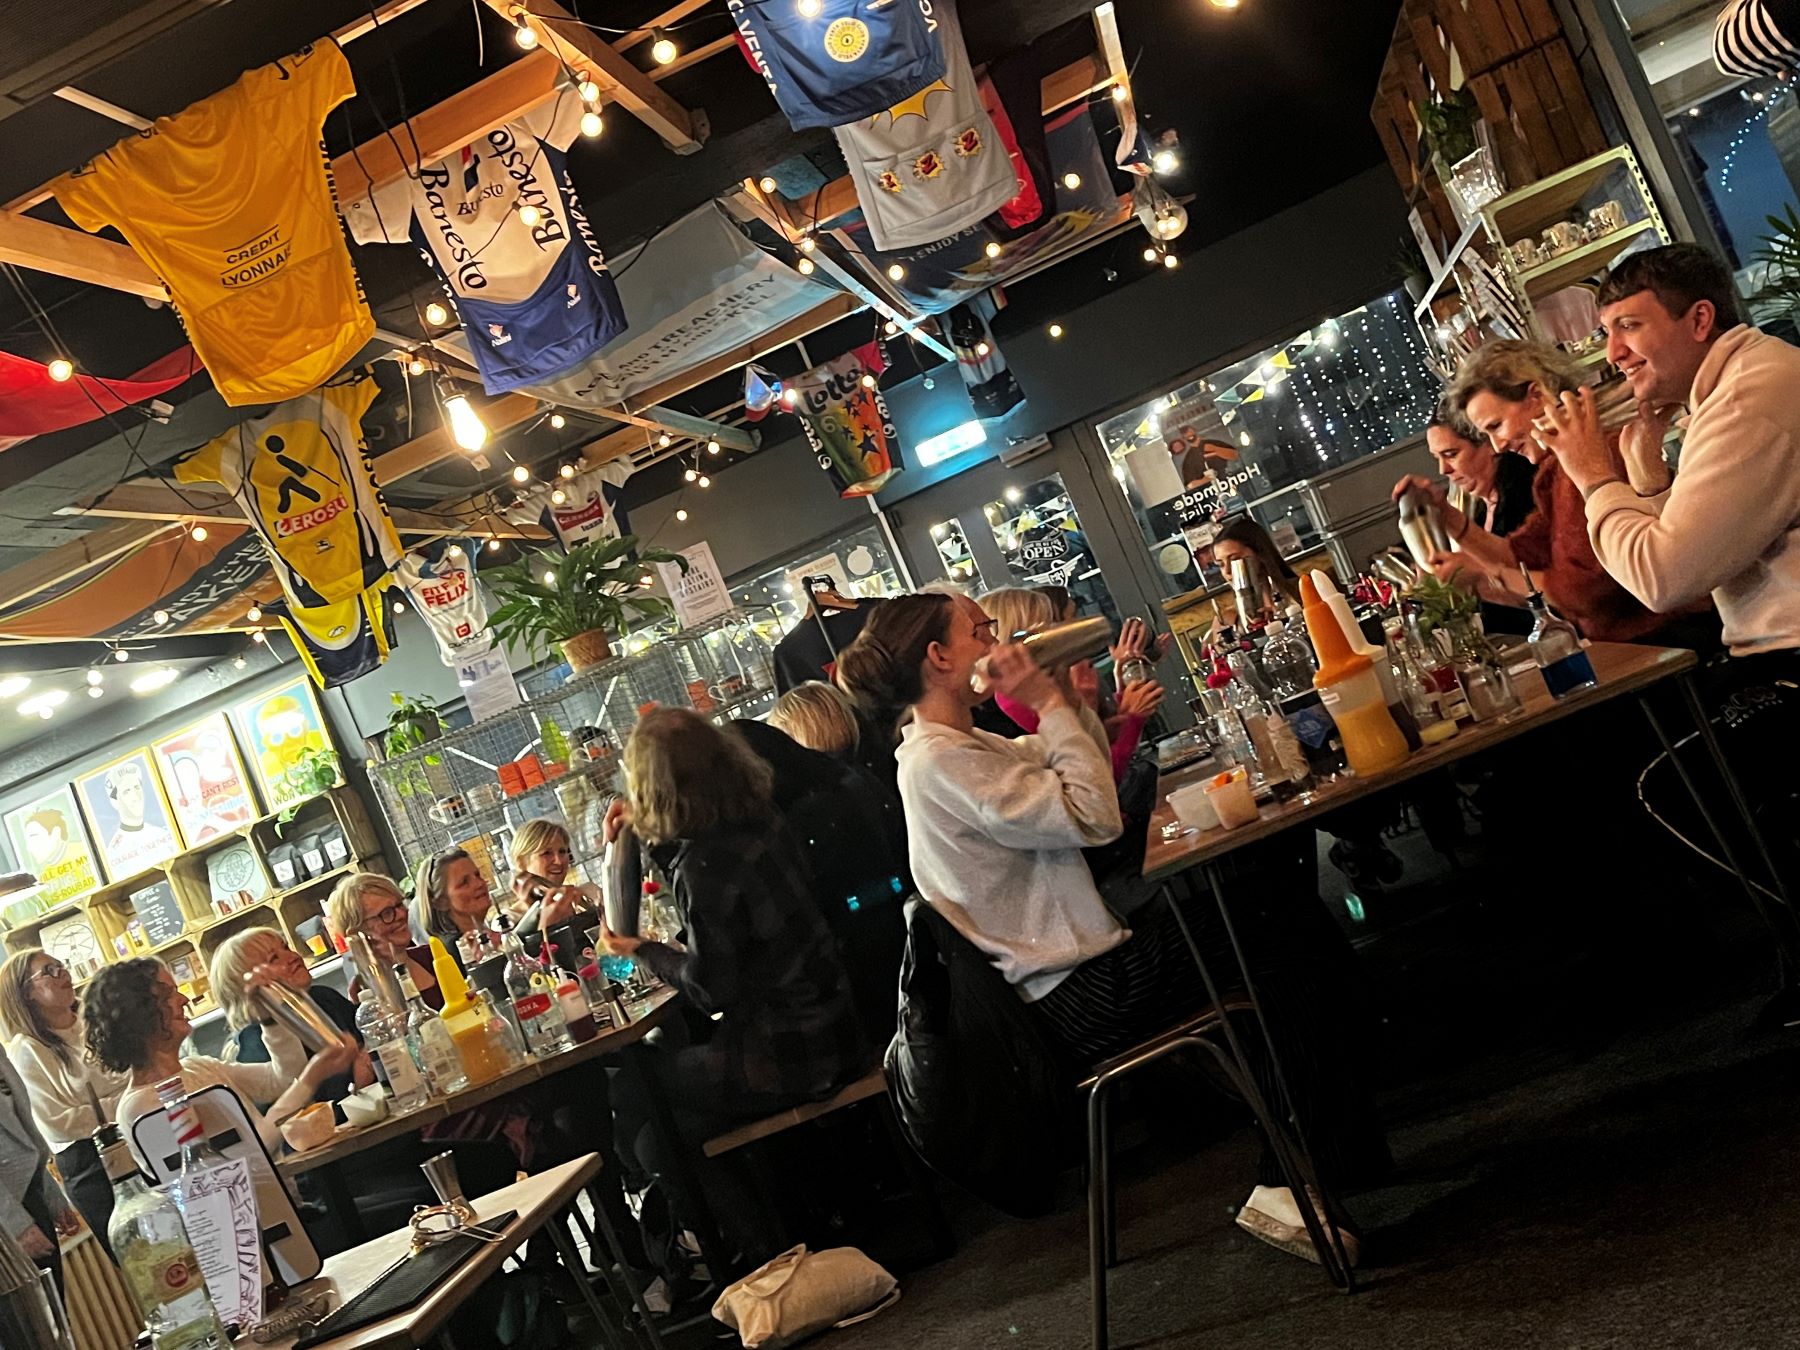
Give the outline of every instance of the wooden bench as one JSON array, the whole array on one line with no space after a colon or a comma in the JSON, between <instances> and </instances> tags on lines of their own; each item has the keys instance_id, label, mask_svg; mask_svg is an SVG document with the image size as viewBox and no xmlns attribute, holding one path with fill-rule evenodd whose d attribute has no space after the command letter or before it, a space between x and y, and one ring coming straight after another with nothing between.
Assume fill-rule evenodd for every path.
<instances>
[{"instance_id":1,"label":"wooden bench","mask_svg":"<svg viewBox=\"0 0 1800 1350\"><path fill-rule=\"evenodd\" d=\"M883 1071L878 1067L829 1098L783 1111L710 1139L702 1147L706 1157L715 1157L821 1117L848 1106L887 1093Z\"/></svg>"}]
</instances>

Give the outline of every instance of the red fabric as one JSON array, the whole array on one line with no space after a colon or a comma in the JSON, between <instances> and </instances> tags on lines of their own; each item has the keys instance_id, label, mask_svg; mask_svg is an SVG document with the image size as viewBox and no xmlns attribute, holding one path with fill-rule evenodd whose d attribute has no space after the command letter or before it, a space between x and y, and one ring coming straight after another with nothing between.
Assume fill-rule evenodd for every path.
<instances>
[{"instance_id":1,"label":"red fabric","mask_svg":"<svg viewBox=\"0 0 1800 1350\"><path fill-rule=\"evenodd\" d=\"M1125 716L1120 720L1110 747L1110 758L1115 785L1121 783L1139 742L1146 719L1134 716ZM1035 734L1040 720L1035 710L1025 705L1017 703L1003 694L995 693L996 706L1027 734Z\"/></svg>"},{"instance_id":2,"label":"red fabric","mask_svg":"<svg viewBox=\"0 0 1800 1350\"><path fill-rule=\"evenodd\" d=\"M0 451L33 437L87 423L153 398L186 381L202 368L191 347L183 347L127 379L115 380L79 374L63 383L51 379L45 364L0 352Z\"/></svg>"},{"instance_id":3,"label":"red fabric","mask_svg":"<svg viewBox=\"0 0 1800 1350\"><path fill-rule=\"evenodd\" d=\"M991 78L983 75L978 86L983 103L1010 158L1020 190L1016 196L1000 207L998 214L1008 226L1017 229L1039 222L1045 215L1045 207L1022 149L1011 118Z\"/></svg>"},{"instance_id":4,"label":"red fabric","mask_svg":"<svg viewBox=\"0 0 1800 1350\"><path fill-rule=\"evenodd\" d=\"M1541 589L1553 608L1592 641L1639 642L1670 623L1675 616L1654 614L1605 571L1593 550L1587 530L1585 505L1580 492L1551 456L1538 466L1532 486L1535 509L1517 529L1505 537L1517 560L1539 575ZM1710 601L1680 612L1699 613L1710 607Z\"/></svg>"}]
</instances>

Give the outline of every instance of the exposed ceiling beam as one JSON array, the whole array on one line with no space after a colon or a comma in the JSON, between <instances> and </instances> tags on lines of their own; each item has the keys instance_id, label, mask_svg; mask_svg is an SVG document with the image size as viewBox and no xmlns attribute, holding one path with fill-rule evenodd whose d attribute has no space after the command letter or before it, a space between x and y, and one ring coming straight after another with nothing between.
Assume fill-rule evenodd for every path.
<instances>
[{"instance_id":1,"label":"exposed ceiling beam","mask_svg":"<svg viewBox=\"0 0 1800 1350\"><path fill-rule=\"evenodd\" d=\"M456 446L447 427L441 423L404 444L373 457L374 476L378 485L386 487L411 474L420 472L438 463L467 453ZM476 408L492 437L496 438L537 416L544 405L527 395L512 393Z\"/></svg>"},{"instance_id":2,"label":"exposed ceiling beam","mask_svg":"<svg viewBox=\"0 0 1800 1350\"><path fill-rule=\"evenodd\" d=\"M0 260L14 265L157 300L167 300L168 294L160 281L127 245L11 212L0 212Z\"/></svg>"},{"instance_id":3,"label":"exposed ceiling beam","mask_svg":"<svg viewBox=\"0 0 1800 1350\"><path fill-rule=\"evenodd\" d=\"M510 19L522 14L546 50L575 70L585 70L602 87L609 102L615 102L657 134L677 153L688 154L698 151L705 140L704 131L690 112L658 88L654 81L568 11L558 0L532 0L528 10L517 0L482 0L491 8Z\"/></svg>"},{"instance_id":4,"label":"exposed ceiling beam","mask_svg":"<svg viewBox=\"0 0 1800 1350\"><path fill-rule=\"evenodd\" d=\"M63 514L126 520L241 523L244 518L236 502L224 494L177 487L160 479L137 479L122 484L90 502L64 508ZM473 527L459 520L448 519L450 512L395 508L388 512L400 534L440 536ZM507 525L502 529L485 531L511 538L544 538L541 528Z\"/></svg>"},{"instance_id":5,"label":"exposed ceiling beam","mask_svg":"<svg viewBox=\"0 0 1800 1350\"><path fill-rule=\"evenodd\" d=\"M72 86L64 86L54 91L56 97L116 122L140 131L149 129L153 124L149 119Z\"/></svg>"},{"instance_id":6,"label":"exposed ceiling beam","mask_svg":"<svg viewBox=\"0 0 1800 1350\"><path fill-rule=\"evenodd\" d=\"M331 37L341 44L356 40L376 30L379 26L394 21L406 13L425 4L428 0L384 0L379 4L372 6L372 12L362 15L333 31Z\"/></svg>"},{"instance_id":7,"label":"exposed ceiling beam","mask_svg":"<svg viewBox=\"0 0 1800 1350\"><path fill-rule=\"evenodd\" d=\"M98 528L77 539L69 541L0 574L0 605L11 608L62 583L130 552L164 530L174 528L173 522L147 530L140 524L120 522Z\"/></svg>"},{"instance_id":8,"label":"exposed ceiling beam","mask_svg":"<svg viewBox=\"0 0 1800 1350\"><path fill-rule=\"evenodd\" d=\"M657 28L666 28L709 4L712 0L681 0L651 20L647 24L616 40L612 45L616 51L625 52L650 39Z\"/></svg>"},{"instance_id":9,"label":"exposed ceiling beam","mask_svg":"<svg viewBox=\"0 0 1800 1350\"><path fill-rule=\"evenodd\" d=\"M667 65L654 66L648 73L652 80L660 81L736 46L737 40L735 34L727 34L690 51L682 52L675 61Z\"/></svg>"}]
</instances>

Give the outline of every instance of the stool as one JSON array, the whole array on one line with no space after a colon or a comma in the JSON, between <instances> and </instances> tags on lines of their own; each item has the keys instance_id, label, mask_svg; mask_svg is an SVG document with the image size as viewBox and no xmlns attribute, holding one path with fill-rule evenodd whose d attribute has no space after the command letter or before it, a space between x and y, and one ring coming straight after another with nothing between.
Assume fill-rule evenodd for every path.
<instances>
[{"instance_id":1,"label":"stool","mask_svg":"<svg viewBox=\"0 0 1800 1350\"><path fill-rule=\"evenodd\" d=\"M1160 1034L1096 1065L1092 1073L1076 1086L1087 1093L1088 1158L1088 1195L1093 1350L1106 1350L1109 1342L1107 1303L1107 1270L1117 1264L1116 1215L1110 1172L1110 1127L1107 1090L1117 1078L1180 1050L1201 1049L1213 1056L1234 1088L1248 1100L1234 1062L1206 1036L1222 1028L1225 1015L1253 1010L1251 1002L1243 996L1228 996L1221 1007L1213 1006Z\"/></svg>"},{"instance_id":2,"label":"stool","mask_svg":"<svg viewBox=\"0 0 1800 1350\"><path fill-rule=\"evenodd\" d=\"M877 1099L885 1128L906 1173L909 1186L920 1204L935 1254L940 1259L951 1253L954 1244L947 1220L937 1202L932 1177L902 1133L892 1107L882 1069L878 1066L825 1100L803 1104L750 1123L704 1142L702 1152L711 1159L869 1099Z\"/></svg>"}]
</instances>

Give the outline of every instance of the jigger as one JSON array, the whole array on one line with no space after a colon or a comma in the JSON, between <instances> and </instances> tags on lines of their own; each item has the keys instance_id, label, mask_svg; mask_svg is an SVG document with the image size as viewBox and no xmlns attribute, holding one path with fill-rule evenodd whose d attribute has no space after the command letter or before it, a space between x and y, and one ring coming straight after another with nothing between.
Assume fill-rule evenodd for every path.
<instances>
[{"instance_id":1,"label":"jigger","mask_svg":"<svg viewBox=\"0 0 1800 1350\"><path fill-rule=\"evenodd\" d=\"M441 1204L451 1212L468 1213L473 1209L464 1195L453 1152L445 1151L425 1160L420 1167Z\"/></svg>"}]
</instances>

